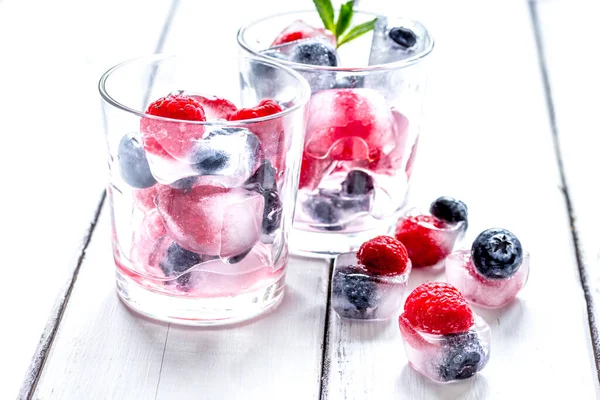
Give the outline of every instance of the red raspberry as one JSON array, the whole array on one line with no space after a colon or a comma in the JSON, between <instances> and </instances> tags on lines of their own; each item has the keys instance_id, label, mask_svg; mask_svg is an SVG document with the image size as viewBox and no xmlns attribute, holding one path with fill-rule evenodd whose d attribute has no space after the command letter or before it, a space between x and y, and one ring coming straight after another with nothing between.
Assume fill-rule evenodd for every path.
<instances>
[{"instance_id":1,"label":"red raspberry","mask_svg":"<svg viewBox=\"0 0 600 400\"><path fill-rule=\"evenodd\" d=\"M357 259L369 272L386 275L392 275L401 274L405 272L408 266L409 262L407 251L403 244L399 241L389 236L378 236L362 244L357 253Z\"/></svg>"},{"instance_id":2,"label":"red raspberry","mask_svg":"<svg viewBox=\"0 0 600 400\"><path fill-rule=\"evenodd\" d=\"M189 96L180 94L166 96L155 101L149 106L146 112L148 114L173 119L193 121L206 121L204 110L201 104L195 99Z\"/></svg>"},{"instance_id":3,"label":"red raspberry","mask_svg":"<svg viewBox=\"0 0 600 400\"><path fill-rule=\"evenodd\" d=\"M237 107L230 101L226 99L214 96L209 97L198 95L193 95L192 97L199 102L202 106L206 116L206 120L224 119L228 120L237 110Z\"/></svg>"},{"instance_id":4,"label":"red raspberry","mask_svg":"<svg viewBox=\"0 0 600 400\"><path fill-rule=\"evenodd\" d=\"M322 36L326 37L335 45L336 41L334 35L329 31L323 28L315 28L307 24L301 20L297 20L284 29L272 43L271 47L299 40Z\"/></svg>"},{"instance_id":5,"label":"red raspberry","mask_svg":"<svg viewBox=\"0 0 600 400\"><path fill-rule=\"evenodd\" d=\"M418 268L432 266L443 260L449 254L451 250L442 245L436 237L436 228L441 229L446 225L443 222L435 217L428 215L419 215L400 219L397 226L395 235L396 239L403 243L406 248L413 267ZM425 226L430 225L430 227Z\"/></svg>"},{"instance_id":6,"label":"red raspberry","mask_svg":"<svg viewBox=\"0 0 600 400\"><path fill-rule=\"evenodd\" d=\"M256 106L252 108L243 108L238 110L229 117L229 121L244 120L258 118L267 116L275 114L282 111L281 106L274 101L269 99L264 99Z\"/></svg>"},{"instance_id":7,"label":"red raspberry","mask_svg":"<svg viewBox=\"0 0 600 400\"><path fill-rule=\"evenodd\" d=\"M427 282L416 288L407 298L404 307L404 312L400 317L409 321L413 328L419 331L434 334L440 334L444 335L460 333L468 331L474 323L474 319L472 311L467 302L460 292L453 286L447 283L441 282Z\"/></svg>"}]
</instances>

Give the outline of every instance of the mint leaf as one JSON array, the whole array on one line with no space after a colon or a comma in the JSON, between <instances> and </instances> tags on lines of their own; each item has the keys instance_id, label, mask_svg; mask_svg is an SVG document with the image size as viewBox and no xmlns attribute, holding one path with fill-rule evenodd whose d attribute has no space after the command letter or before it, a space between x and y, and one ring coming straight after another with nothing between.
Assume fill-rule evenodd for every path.
<instances>
[{"instance_id":1,"label":"mint leaf","mask_svg":"<svg viewBox=\"0 0 600 400\"><path fill-rule=\"evenodd\" d=\"M372 30L378 18L372 20L356 26L349 31L337 44L338 48L344 44Z\"/></svg>"},{"instance_id":2,"label":"mint leaf","mask_svg":"<svg viewBox=\"0 0 600 400\"><path fill-rule=\"evenodd\" d=\"M350 25L353 15L353 1L351 0L341 6L337 21L336 26L335 34L336 40L347 30Z\"/></svg>"},{"instance_id":3,"label":"mint leaf","mask_svg":"<svg viewBox=\"0 0 600 400\"><path fill-rule=\"evenodd\" d=\"M335 32L334 11L333 6L330 0L313 0L313 1L322 20L326 29L330 30L331 32Z\"/></svg>"}]
</instances>

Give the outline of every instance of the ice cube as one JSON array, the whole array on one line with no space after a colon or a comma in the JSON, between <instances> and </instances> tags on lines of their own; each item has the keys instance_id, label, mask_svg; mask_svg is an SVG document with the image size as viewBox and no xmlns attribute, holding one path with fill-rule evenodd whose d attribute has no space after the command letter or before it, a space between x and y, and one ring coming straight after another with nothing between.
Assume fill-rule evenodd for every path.
<instances>
[{"instance_id":1,"label":"ice cube","mask_svg":"<svg viewBox=\"0 0 600 400\"><path fill-rule=\"evenodd\" d=\"M369 65L377 65L394 62L415 56L427 50L431 45L431 39L424 27L416 22L400 19L389 19L385 17L379 17L374 27L371 51L369 58Z\"/></svg>"},{"instance_id":2,"label":"ice cube","mask_svg":"<svg viewBox=\"0 0 600 400\"><path fill-rule=\"evenodd\" d=\"M317 194L307 196L305 201L302 204L302 209L311 219L315 221L315 226L322 226L334 230L341 230L344 224L346 224L369 212L371 205L373 194L371 193L356 195L349 195L337 190L323 189L319 189Z\"/></svg>"},{"instance_id":3,"label":"ice cube","mask_svg":"<svg viewBox=\"0 0 600 400\"><path fill-rule=\"evenodd\" d=\"M352 319L383 320L398 316L402 303L404 293L410 271L410 267L404 274L390 275L382 275L371 273L359 264L355 252L341 254L336 257L332 281L332 306L334 310L340 317Z\"/></svg>"},{"instance_id":4,"label":"ice cube","mask_svg":"<svg viewBox=\"0 0 600 400\"><path fill-rule=\"evenodd\" d=\"M348 161L367 160L389 154L396 146L395 141L394 121L390 108L382 95L372 89L337 89L319 92L312 96L310 104L305 147L305 153L314 158Z\"/></svg>"},{"instance_id":5,"label":"ice cube","mask_svg":"<svg viewBox=\"0 0 600 400\"><path fill-rule=\"evenodd\" d=\"M240 188L230 189L213 186L196 186L189 191L185 191L169 188L165 188L159 192L156 198L157 207L169 234L177 243L187 250L200 254L219 256L224 259L237 256L251 248L258 240L260 235L265 202L263 196L258 193Z\"/></svg>"},{"instance_id":6,"label":"ice cube","mask_svg":"<svg viewBox=\"0 0 600 400\"><path fill-rule=\"evenodd\" d=\"M137 228L134 232L134 237L132 246L130 252L129 259L135 272L148 274L152 276L160 275L159 271L156 269L157 265L153 263L154 256L161 238L166 234L166 230L160 216L156 210L147 213Z\"/></svg>"},{"instance_id":7,"label":"ice cube","mask_svg":"<svg viewBox=\"0 0 600 400\"><path fill-rule=\"evenodd\" d=\"M443 260L451 253L455 245L464 235L465 229L465 225L463 221L456 223L448 223L429 214L422 213L415 209L411 209L397 221L395 237L405 245L414 268L427 267L431 267L441 265Z\"/></svg>"},{"instance_id":8,"label":"ice cube","mask_svg":"<svg viewBox=\"0 0 600 400\"><path fill-rule=\"evenodd\" d=\"M490 327L481 317L474 315L474 323L469 331L456 334L445 335L429 334L416 330L404 316L400 316L399 323L406 353L409 363L413 368L427 377L437 382L449 382L466 379L483 369L489 360L491 336Z\"/></svg>"},{"instance_id":9,"label":"ice cube","mask_svg":"<svg viewBox=\"0 0 600 400\"><path fill-rule=\"evenodd\" d=\"M530 257L528 252L523 251L523 260L516 273L504 279L491 279L484 276L477 271L473 263L470 249L462 249L452 253L446 260L446 274L448 282L457 287L468 301L483 307L492 308L497 308L502 307L512 301L526 284L528 278L530 266Z\"/></svg>"},{"instance_id":10,"label":"ice cube","mask_svg":"<svg viewBox=\"0 0 600 400\"><path fill-rule=\"evenodd\" d=\"M151 172L155 179L160 183L164 185L168 185L185 178L196 176L199 174L191 163L178 160L165 153L161 154L147 153L147 157Z\"/></svg>"},{"instance_id":11,"label":"ice cube","mask_svg":"<svg viewBox=\"0 0 600 400\"><path fill-rule=\"evenodd\" d=\"M335 45L335 37L331 32L323 28L315 28L301 20L296 20L284 29L273 42L270 46L277 46L286 43L293 42L298 40L319 37L324 37Z\"/></svg>"},{"instance_id":12,"label":"ice cube","mask_svg":"<svg viewBox=\"0 0 600 400\"><path fill-rule=\"evenodd\" d=\"M207 121L220 120L226 120L237 111L237 107L229 100L215 96L207 96L185 92L187 94L198 101L203 107Z\"/></svg>"},{"instance_id":13,"label":"ice cube","mask_svg":"<svg viewBox=\"0 0 600 400\"><path fill-rule=\"evenodd\" d=\"M154 201L156 195L163 185L157 184L149 188L143 189L134 189L133 194L134 202L137 206L142 212L147 213L152 211L156 209Z\"/></svg>"}]
</instances>

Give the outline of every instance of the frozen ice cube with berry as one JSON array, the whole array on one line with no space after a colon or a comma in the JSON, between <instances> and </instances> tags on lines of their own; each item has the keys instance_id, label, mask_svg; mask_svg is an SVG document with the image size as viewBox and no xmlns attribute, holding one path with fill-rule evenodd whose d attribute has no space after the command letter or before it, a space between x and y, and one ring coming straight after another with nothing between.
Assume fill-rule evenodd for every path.
<instances>
[{"instance_id":1,"label":"frozen ice cube with berry","mask_svg":"<svg viewBox=\"0 0 600 400\"><path fill-rule=\"evenodd\" d=\"M463 237L468 225L468 214L467 207L464 202L445 196L437 199L431 204L429 213L422 213L415 209L410 210L397 221L395 237L406 246L410 258L415 268L438 266L450 255L457 241Z\"/></svg>"},{"instance_id":2,"label":"frozen ice cube with berry","mask_svg":"<svg viewBox=\"0 0 600 400\"><path fill-rule=\"evenodd\" d=\"M458 288L468 301L479 306L490 308L499 308L511 302L524 287L528 278L530 266L530 255L522 246L518 238L511 232L502 228L491 228L480 233L474 241L470 249L461 249L452 253L446 260L446 274L448 281Z\"/></svg>"},{"instance_id":3,"label":"frozen ice cube with berry","mask_svg":"<svg viewBox=\"0 0 600 400\"><path fill-rule=\"evenodd\" d=\"M411 269L411 264L404 246L395 239L389 236L379 236L364 243L358 252L343 253L337 256L335 262L332 281L332 306L335 312L342 318L366 320L385 320L397 316L400 311L403 296Z\"/></svg>"},{"instance_id":4,"label":"frozen ice cube with berry","mask_svg":"<svg viewBox=\"0 0 600 400\"><path fill-rule=\"evenodd\" d=\"M427 47L431 45L431 39L422 26L416 22L397 18L391 18L380 16L375 23L369 59L369 65L377 65L394 62L409 58L423 52Z\"/></svg>"},{"instance_id":5,"label":"frozen ice cube with berry","mask_svg":"<svg viewBox=\"0 0 600 400\"><path fill-rule=\"evenodd\" d=\"M406 299L403 312L399 319L399 326L409 364L417 371L436 382L446 383L470 378L486 366L490 356L491 334L489 325L472 311L462 294L451 284L440 282L427 282L416 288Z\"/></svg>"}]
</instances>

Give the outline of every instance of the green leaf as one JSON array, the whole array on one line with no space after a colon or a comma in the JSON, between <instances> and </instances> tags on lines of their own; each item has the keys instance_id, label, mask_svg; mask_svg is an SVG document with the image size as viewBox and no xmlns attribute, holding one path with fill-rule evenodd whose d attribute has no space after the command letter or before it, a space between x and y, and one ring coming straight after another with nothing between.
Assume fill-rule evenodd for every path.
<instances>
[{"instance_id":1,"label":"green leaf","mask_svg":"<svg viewBox=\"0 0 600 400\"><path fill-rule=\"evenodd\" d=\"M378 18L372 20L356 26L353 28L338 42L337 46L338 48L344 44L372 30Z\"/></svg>"},{"instance_id":2,"label":"green leaf","mask_svg":"<svg viewBox=\"0 0 600 400\"><path fill-rule=\"evenodd\" d=\"M335 34L337 40L347 29L350 25L353 15L353 1L351 0L341 6L336 25L336 29Z\"/></svg>"},{"instance_id":3,"label":"green leaf","mask_svg":"<svg viewBox=\"0 0 600 400\"><path fill-rule=\"evenodd\" d=\"M333 6L330 0L313 0L319 14L323 22L325 27L332 32L335 32L334 11Z\"/></svg>"}]
</instances>

